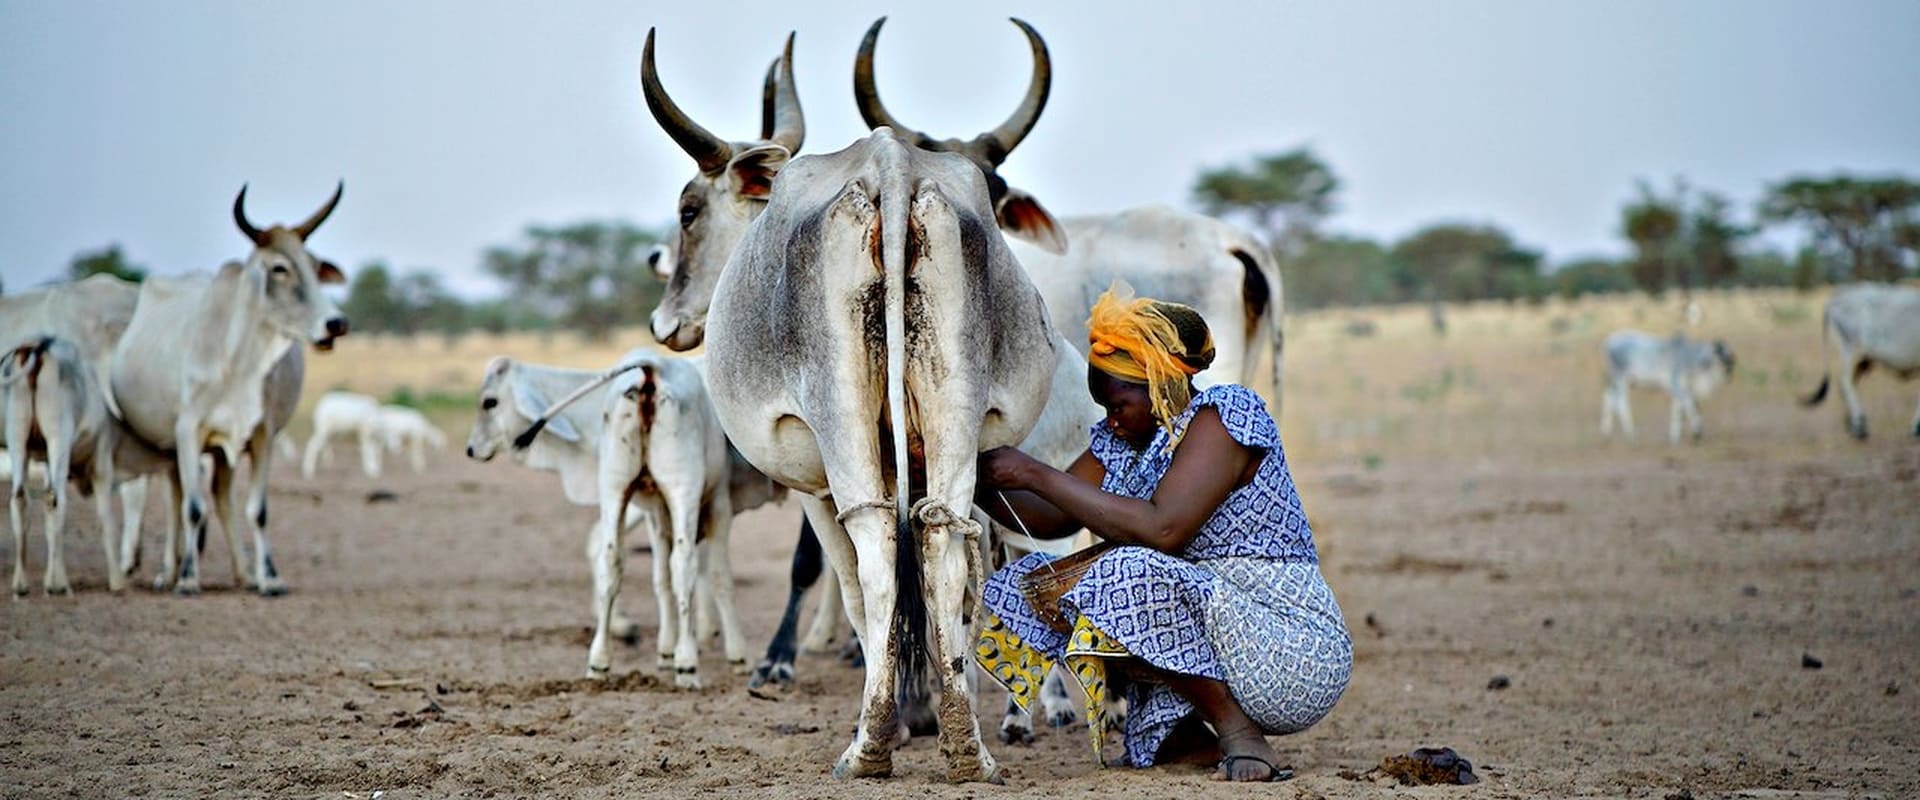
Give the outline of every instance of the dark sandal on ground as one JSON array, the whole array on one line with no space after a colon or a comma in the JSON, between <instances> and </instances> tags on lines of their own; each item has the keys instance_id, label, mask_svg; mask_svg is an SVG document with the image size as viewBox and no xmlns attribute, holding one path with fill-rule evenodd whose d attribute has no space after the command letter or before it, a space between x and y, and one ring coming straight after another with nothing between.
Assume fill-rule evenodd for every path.
<instances>
[{"instance_id":1,"label":"dark sandal on ground","mask_svg":"<svg viewBox=\"0 0 1920 800\"><path fill-rule=\"evenodd\" d=\"M1213 777L1215 780L1232 781L1232 773L1231 769L1235 761L1250 761L1265 767L1269 773L1266 778L1245 782L1276 782L1288 780L1294 777L1294 772L1290 769L1277 767L1264 759L1253 755L1228 755L1220 761L1216 772Z\"/></svg>"}]
</instances>

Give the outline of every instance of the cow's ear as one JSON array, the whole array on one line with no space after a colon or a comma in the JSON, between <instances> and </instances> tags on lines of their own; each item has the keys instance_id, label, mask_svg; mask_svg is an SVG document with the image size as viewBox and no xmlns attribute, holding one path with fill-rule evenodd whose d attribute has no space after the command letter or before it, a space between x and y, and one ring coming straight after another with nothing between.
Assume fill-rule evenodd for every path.
<instances>
[{"instance_id":1,"label":"cow's ear","mask_svg":"<svg viewBox=\"0 0 1920 800\"><path fill-rule=\"evenodd\" d=\"M323 259L317 261L316 274L318 281L323 284L345 284L347 280L343 270L336 265Z\"/></svg>"},{"instance_id":2,"label":"cow's ear","mask_svg":"<svg viewBox=\"0 0 1920 800\"><path fill-rule=\"evenodd\" d=\"M516 410L524 417L530 420L539 418L551 403L537 387L517 373L510 382ZM549 420L543 430L571 443L581 442L581 437L577 429L564 417L556 416Z\"/></svg>"},{"instance_id":3,"label":"cow's ear","mask_svg":"<svg viewBox=\"0 0 1920 800\"><path fill-rule=\"evenodd\" d=\"M1006 195L997 210L999 226L1005 234L1024 240L1054 255L1064 255L1068 248L1068 240L1055 219L1033 196L1021 190L1009 187Z\"/></svg>"},{"instance_id":4,"label":"cow's ear","mask_svg":"<svg viewBox=\"0 0 1920 800\"><path fill-rule=\"evenodd\" d=\"M791 152L784 146L770 144L753 147L736 154L726 168L741 196L764 199L770 195L773 181L791 158Z\"/></svg>"}]
</instances>

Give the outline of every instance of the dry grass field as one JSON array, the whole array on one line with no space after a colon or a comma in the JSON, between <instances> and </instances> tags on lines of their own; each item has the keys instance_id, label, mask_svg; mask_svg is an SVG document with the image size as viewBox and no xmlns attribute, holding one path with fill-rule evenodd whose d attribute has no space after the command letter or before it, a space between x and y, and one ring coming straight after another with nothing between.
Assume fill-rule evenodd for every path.
<instances>
[{"instance_id":1,"label":"dry grass field","mask_svg":"<svg viewBox=\"0 0 1920 800\"><path fill-rule=\"evenodd\" d=\"M1274 743L1299 776L1280 786L1218 786L1196 768L1097 769L1078 731L1045 731L1034 746L990 745L1007 770L1007 786L946 786L932 742L918 739L898 753L893 780L834 783L825 774L853 727L859 675L824 656L802 657L799 685L785 694L751 695L709 647L707 690L677 693L653 671L648 554L631 558L622 603L643 624L641 645L617 649L611 682L583 680L590 578L581 549L592 510L565 505L554 477L459 456L481 367L494 354L586 367L610 365L641 330L590 348L565 335L406 341L356 337L309 362L308 401L330 387L421 398L455 444L423 475L392 463L383 481L361 478L345 451L311 483L284 465L274 477L274 543L291 595L267 600L228 588L225 547L209 547L208 594L184 600L146 590L106 594L91 513L77 513L66 551L79 594L0 603L0 796L189 797L895 797L1917 797L1920 788L1920 445L1907 430L1920 389L1875 372L1862 382L1873 439L1848 439L1836 398L1812 411L1797 405L1822 372L1821 293L1707 292L1696 336L1726 339L1739 359L1732 383L1704 402L1705 440L1669 446L1664 395L1635 396L1636 438L1603 440L1598 433L1603 336L1621 326L1665 334L1681 327L1680 301L1632 298L1448 308L1448 333L1436 336L1423 306L1297 314L1288 321L1283 437L1356 648L1353 685L1325 723ZM764 644L784 599L796 503L741 517L734 551L749 639ZM1400 787L1367 771L1385 757L1423 746L1451 746L1472 760L1483 782L1471 787ZM1362 318L1375 324L1370 337L1347 333ZM38 535L27 548L38 586Z\"/></svg>"}]
</instances>

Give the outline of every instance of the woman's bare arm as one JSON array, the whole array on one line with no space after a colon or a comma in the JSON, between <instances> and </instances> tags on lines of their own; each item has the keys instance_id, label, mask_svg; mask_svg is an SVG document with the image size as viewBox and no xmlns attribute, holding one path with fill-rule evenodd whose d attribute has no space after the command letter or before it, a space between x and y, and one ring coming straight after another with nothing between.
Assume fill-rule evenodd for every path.
<instances>
[{"instance_id":1,"label":"woman's bare arm","mask_svg":"<svg viewBox=\"0 0 1920 800\"><path fill-rule=\"evenodd\" d=\"M1058 539L1073 535L1084 527L1081 522L1044 498L1030 491L1009 487L1010 475L1030 470L1045 470L1098 488L1105 477L1104 466L1088 451L1083 451L1063 474L1014 448L1006 447L989 451L980 455L975 502L996 521L1011 530L1022 531L1037 539ZM1009 503L1018 518L1017 522L1009 511Z\"/></svg>"},{"instance_id":2,"label":"woman's bare arm","mask_svg":"<svg viewBox=\"0 0 1920 800\"><path fill-rule=\"evenodd\" d=\"M1245 478L1258 453L1232 439L1215 409L1208 407L1197 412L1175 451L1172 462L1151 499L1141 500L1108 493L1098 487L1055 470L1024 465L1012 471L1011 483L1027 490L1103 538L1150 547L1171 554L1179 554L1225 499Z\"/></svg>"}]
</instances>

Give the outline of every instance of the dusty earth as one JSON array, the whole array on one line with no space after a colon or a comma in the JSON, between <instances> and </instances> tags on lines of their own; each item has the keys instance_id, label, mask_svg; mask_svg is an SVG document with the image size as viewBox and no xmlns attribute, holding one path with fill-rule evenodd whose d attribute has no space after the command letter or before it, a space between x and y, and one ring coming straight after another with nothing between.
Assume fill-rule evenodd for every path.
<instances>
[{"instance_id":1,"label":"dusty earth","mask_svg":"<svg viewBox=\"0 0 1920 800\"><path fill-rule=\"evenodd\" d=\"M1665 408L1643 397L1637 440L1601 444L1593 431L1598 383L1582 370L1552 441L1510 440L1497 422L1533 419L1526 410L1383 410L1385 423L1341 418L1330 388L1315 388L1304 356L1300 397L1286 409L1294 468L1357 647L1353 683L1333 714L1309 732L1272 740L1299 777L1278 785L1215 785L1200 768L1098 769L1079 730L1046 730L1032 747L989 743L1007 773L1007 786L945 784L933 742L919 738L898 754L894 779L833 782L826 773L854 726L858 674L827 656L804 656L792 691L755 697L709 646L704 692L675 691L654 669L647 554L630 560L622 603L644 625L639 646L617 648L610 682L584 680L589 584L582 548L592 511L563 504L552 476L442 456L429 473L363 479L345 452L310 485L282 465L273 492L275 554L292 594L270 600L232 589L223 544L208 547L207 594L187 600L143 589L107 594L90 512L78 510L67 546L75 597L39 595L39 534L29 541L34 595L0 603L0 796L162 797L941 797L1920 797L1920 445L1903 432L1912 389L1875 385L1876 439L1859 445L1841 436L1838 410L1801 411L1762 379L1708 405L1708 441L1674 448L1657 439ZM762 646L781 609L796 503L741 517L734 551L749 638ZM1424 746L1450 746L1474 762L1480 785L1406 788L1365 774L1384 758ZM1496 384L1501 353L1455 359Z\"/></svg>"}]
</instances>

